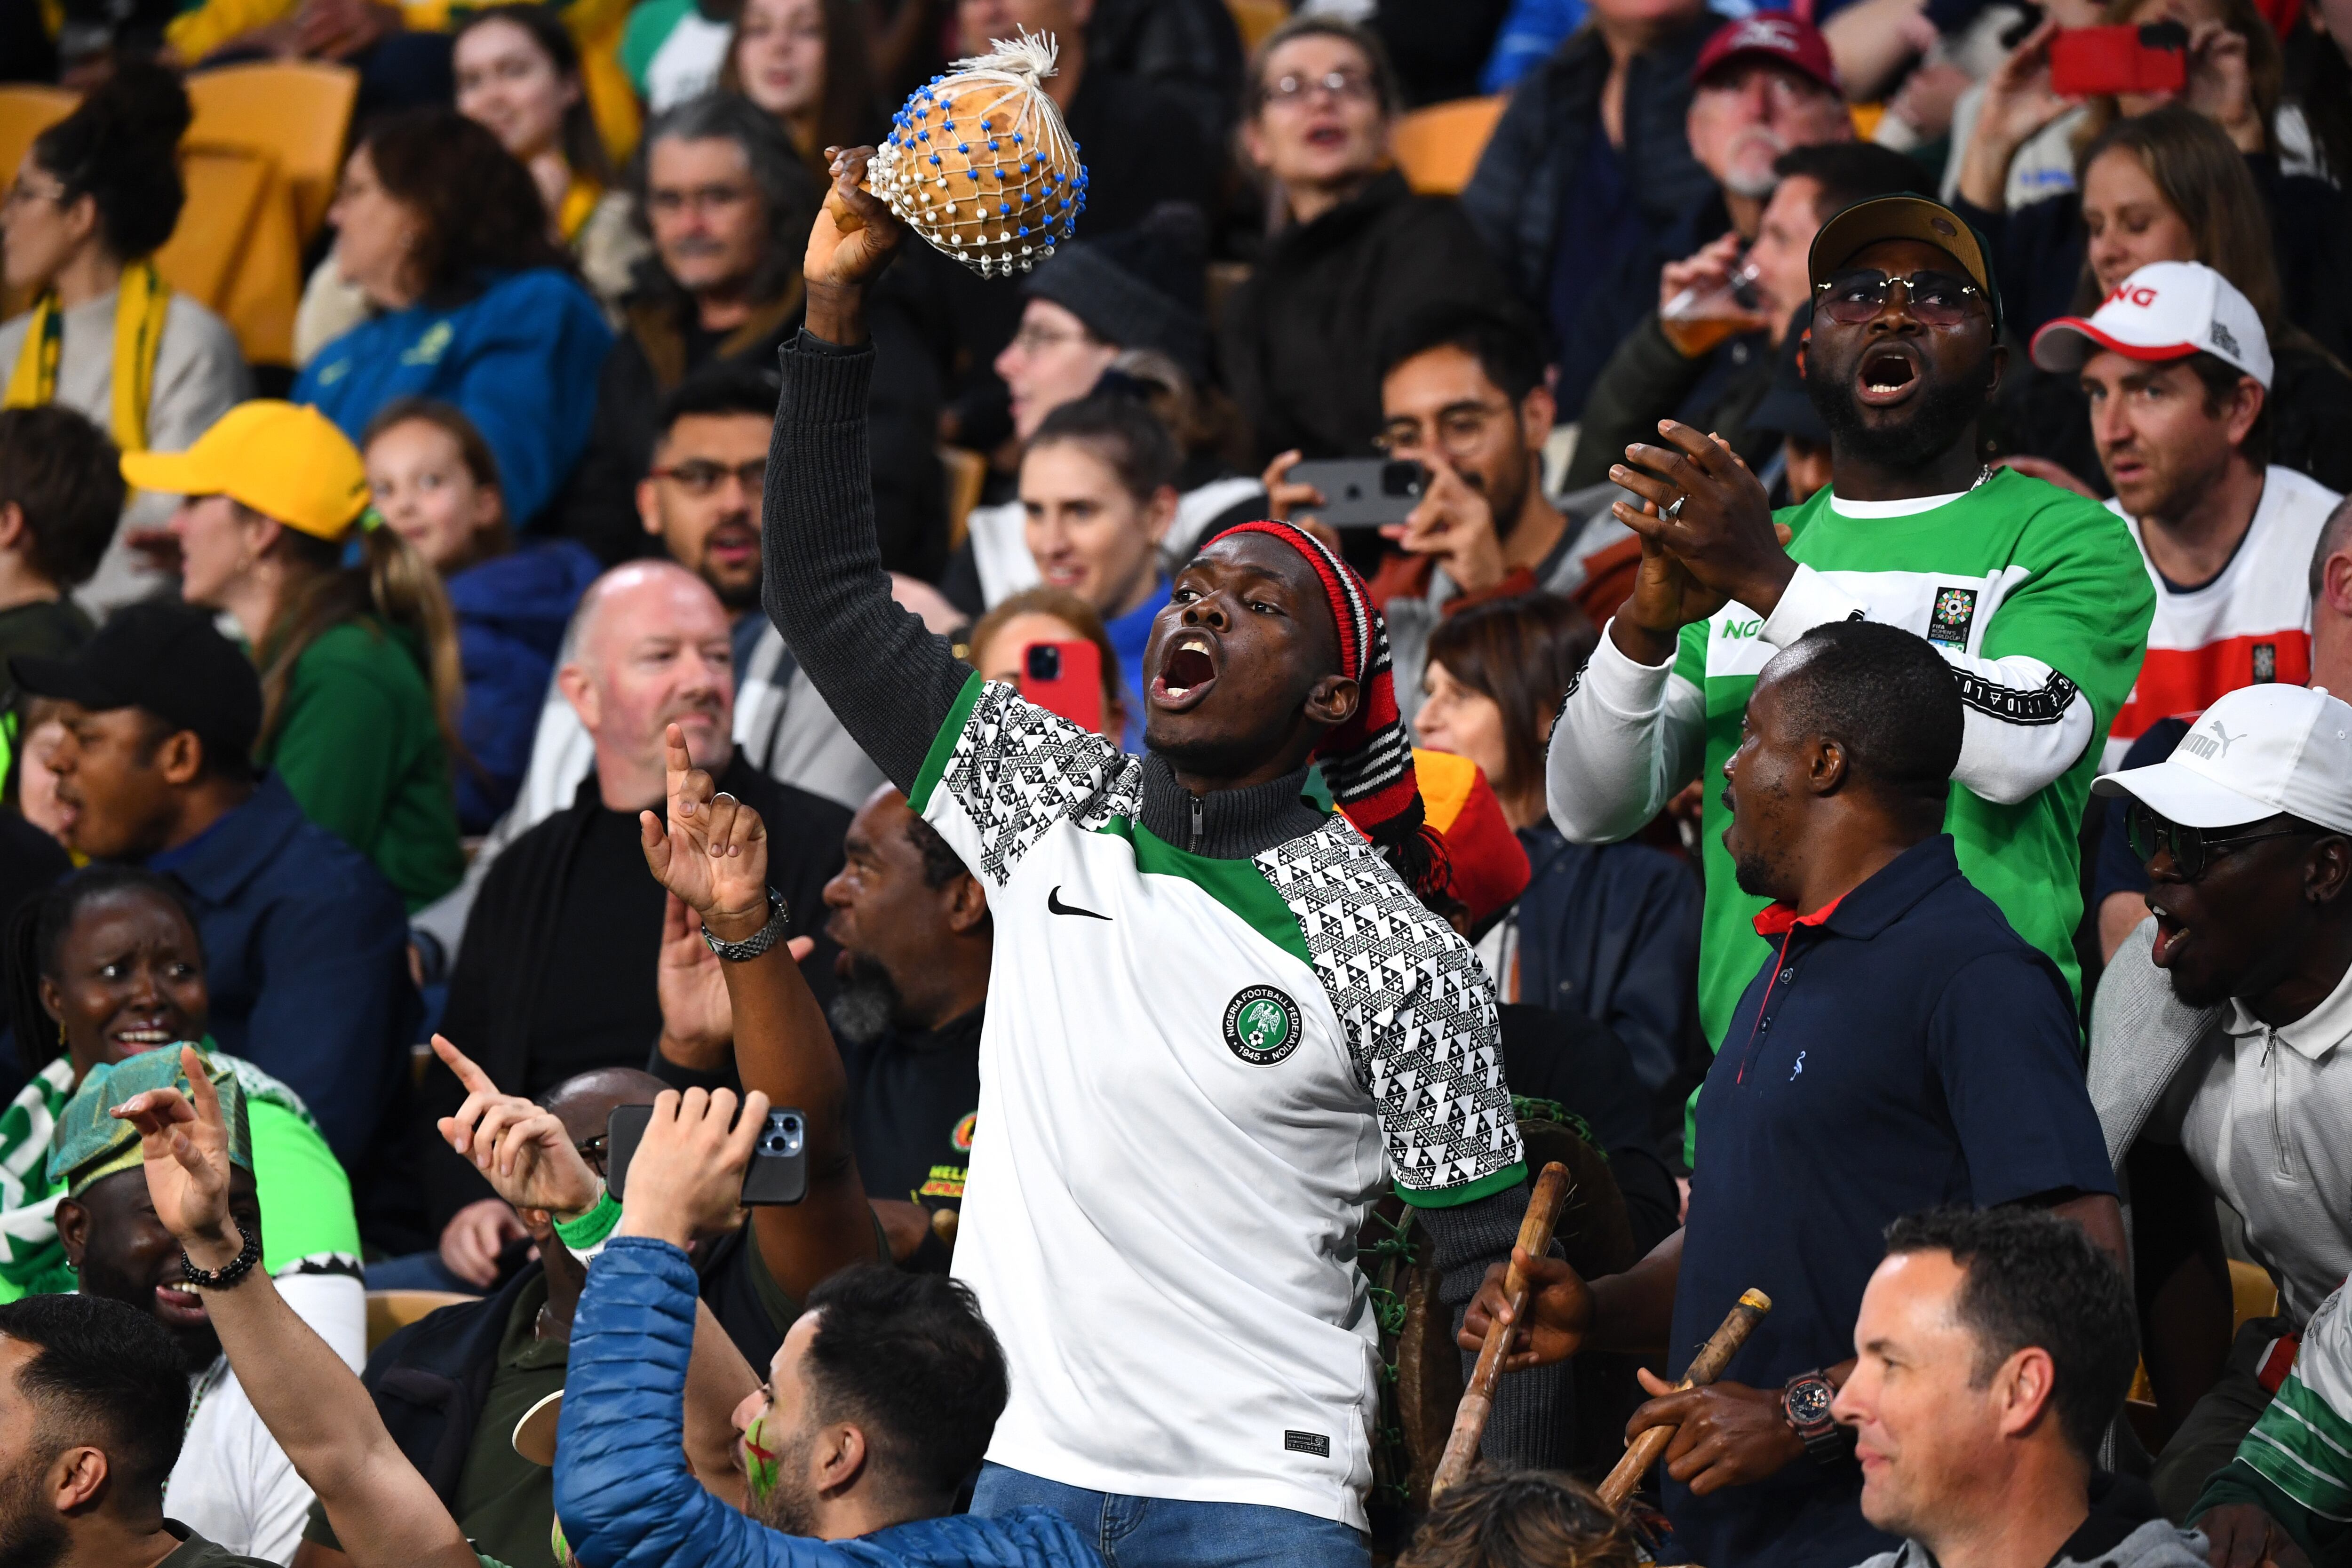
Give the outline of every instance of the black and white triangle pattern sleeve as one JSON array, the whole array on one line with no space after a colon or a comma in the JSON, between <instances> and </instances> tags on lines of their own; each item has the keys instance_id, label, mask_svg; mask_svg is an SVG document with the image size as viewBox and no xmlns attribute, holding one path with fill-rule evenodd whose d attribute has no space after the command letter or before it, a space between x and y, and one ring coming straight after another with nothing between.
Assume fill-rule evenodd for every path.
<instances>
[{"instance_id":1,"label":"black and white triangle pattern sleeve","mask_svg":"<svg viewBox=\"0 0 2352 1568\"><path fill-rule=\"evenodd\" d=\"M1359 1081L1373 1100L1395 1181L1409 1193L1439 1193L1470 1184L1523 1162L1524 1156L1501 1068L1497 1016L1490 985L1467 944L1446 924L1429 912L1343 818L1335 815L1319 831L1285 843L1255 858L1272 886L1298 918L1315 970L1347 1034Z\"/></svg>"},{"instance_id":2,"label":"black and white triangle pattern sleeve","mask_svg":"<svg viewBox=\"0 0 2352 1568\"><path fill-rule=\"evenodd\" d=\"M978 852L965 860L992 885L1003 887L1024 854L1054 824L1068 818L1087 830L1139 809L1141 761L1121 753L1117 743L1023 700L1008 684L990 683L982 688L940 780L969 820Z\"/></svg>"}]
</instances>

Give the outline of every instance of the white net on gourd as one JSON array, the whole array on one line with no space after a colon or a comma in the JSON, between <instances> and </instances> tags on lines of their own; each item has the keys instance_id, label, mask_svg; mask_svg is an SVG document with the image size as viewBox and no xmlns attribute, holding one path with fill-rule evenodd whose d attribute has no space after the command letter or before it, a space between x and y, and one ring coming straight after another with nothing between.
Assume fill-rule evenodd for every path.
<instances>
[{"instance_id":1,"label":"white net on gourd","mask_svg":"<svg viewBox=\"0 0 2352 1568\"><path fill-rule=\"evenodd\" d=\"M1076 216L1085 208L1087 174L1055 103L1039 83L1056 70L1055 40L1023 31L1014 41L992 40L992 54L954 61L951 71L918 89L894 118L892 131L871 162L868 184L897 216L929 244L987 277L1025 272L1074 232Z\"/></svg>"}]
</instances>

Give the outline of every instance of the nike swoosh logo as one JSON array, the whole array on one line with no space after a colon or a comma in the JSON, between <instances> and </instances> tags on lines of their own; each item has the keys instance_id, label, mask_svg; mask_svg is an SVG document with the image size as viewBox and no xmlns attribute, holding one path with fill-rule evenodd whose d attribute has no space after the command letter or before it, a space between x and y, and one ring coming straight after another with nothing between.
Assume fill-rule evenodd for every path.
<instances>
[{"instance_id":1,"label":"nike swoosh logo","mask_svg":"<svg viewBox=\"0 0 2352 1568\"><path fill-rule=\"evenodd\" d=\"M1050 912L1056 915L1083 917L1108 921L1112 918L1097 912L1065 904L1059 899L1059 886L1057 885L1049 892L1048 908Z\"/></svg>"}]
</instances>

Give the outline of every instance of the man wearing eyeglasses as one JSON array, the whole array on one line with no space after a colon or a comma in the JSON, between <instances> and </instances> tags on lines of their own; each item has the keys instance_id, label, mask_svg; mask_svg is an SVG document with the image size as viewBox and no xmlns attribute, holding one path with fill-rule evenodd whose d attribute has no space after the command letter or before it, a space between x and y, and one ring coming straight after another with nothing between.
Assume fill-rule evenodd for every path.
<instances>
[{"instance_id":1,"label":"man wearing eyeglasses","mask_svg":"<svg viewBox=\"0 0 2352 1568\"><path fill-rule=\"evenodd\" d=\"M2186 1412L2151 1478L2166 1511L2180 1519L2266 1407L2294 1358L2294 1337L2352 1266L2352 706L2317 689L2267 683L2230 692L2208 707L2166 761L2106 775L2092 787L2123 805L2149 877L2148 918L2104 972L2094 1011L2088 1081L2116 1167L2136 1172L2137 1267L2153 1375L2160 1411ZM2278 1317L2251 1321L2229 1342L2230 1303L2208 1192L2241 1216L2248 1251L2279 1283ZM2166 1162L2194 1178L2156 1181ZM2201 1295L2203 1312L2180 1309Z\"/></svg>"},{"instance_id":2,"label":"man wearing eyeglasses","mask_svg":"<svg viewBox=\"0 0 2352 1568\"><path fill-rule=\"evenodd\" d=\"M1727 449L1689 426L1662 421L1662 442L1632 446L1610 477L1645 499L1614 511L1645 541L1642 573L1562 713L1549 751L1549 804L1555 823L1572 842L1611 842L1636 832L1693 776L1713 776L1738 742L1746 692L1771 656L1816 626L1859 617L1902 626L1935 646L1961 685L1967 727L1946 823L1964 874L2078 987L2073 937L2081 911L2077 833L2102 739L2130 690L2153 611L2153 588L2122 521L2088 500L2012 471L1990 469L1979 424L2003 371L1999 299L1978 237L1947 208L1922 197L1895 195L1853 205L1823 225L1809 253L1815 310L1804 342L1808 390L1831 434L1832 485L1776 519L1792 536L1782 544L1763 488ZM1706 897L1698 984L1702 1026L1718 1048L1740 993L1769 951L1751 927L1761 903L1738 890L1721 839L1728 808L1709 797L1702 834Z\"/></svg>"}]
</instances>

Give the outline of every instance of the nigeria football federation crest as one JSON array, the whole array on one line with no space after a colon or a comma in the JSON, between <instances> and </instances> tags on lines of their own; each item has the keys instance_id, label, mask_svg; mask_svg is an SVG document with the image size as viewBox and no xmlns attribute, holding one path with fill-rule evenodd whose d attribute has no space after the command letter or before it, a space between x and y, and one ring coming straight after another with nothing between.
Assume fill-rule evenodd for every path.
<instances>
[{"instance_id":1,"label":"nigeria football federation crest","mask_svg":"<svg viewBox=\"0 0 2352 1568\"><path fill-rule=\"evenodd\" d=\"M1228 1047L1240 1060L1254 1066L1270 1066L1285 1059L1297 1049L1304 1025L1298 1006L1287 994L1274 986L1260 984L1244 987L1233 997L1223 1014L1223 1035Z\"/></svg>"}]
</instances>

